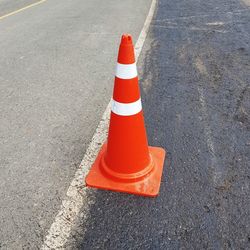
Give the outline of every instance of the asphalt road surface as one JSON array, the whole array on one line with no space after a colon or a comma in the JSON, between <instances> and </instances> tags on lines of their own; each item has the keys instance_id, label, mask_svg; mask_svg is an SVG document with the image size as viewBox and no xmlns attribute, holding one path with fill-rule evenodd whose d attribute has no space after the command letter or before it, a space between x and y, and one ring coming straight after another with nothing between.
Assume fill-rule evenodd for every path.
<instances>
[{"instance_id":1,"label":"asphalt road surface","mask_svg":"<svg viewBox=\"0 0 250 250\"><path fill-rule=\"evenodd\" d=\"M149 143L166 148L168 157L165 163L160 194L157 198L146 198L92 189L87 189L88 211L82 210L73 227L71 236L65 247L69 249L244 249L250 249L250 169L249 162L250 148L250 12L248 0L188 0L159 0L138 65L143 103ZM1 146L0 203L0 244L3 249L38 249L59 208L68 186L110 98L119 36L124 31L132 33L136 41L149 8L150 1L83 1L49 0L41 4L0 21L0 42L1 122L0 126Z\"/></svg>"},{"instance_id":2,"label":"asphalt road surface","mask_svg":"<svg viewBox=\"0 0 250 250\"><path fill-rule=\"evenodd\" d=\"M91 205L86 219L83 215L75 226L71 239L67 245L68 249L241 249L250 249L250 167L249 163L250 147L250 25L250 10L246 1L230 0L217 1L213 0L204 1L194 0L185 1L181 0L171 1L159 0L157 8L139 63L143 104L150 145L161 145L167 149L168 159L165 164L160 194L157 198L151 199L101 191L88 190L88 201Z\"/></svg>"},{"instance_id":3,"label":"asphalt road surface","mask_svg":"<svg viewBox=\"0 0 250 250\"><path fill-rule=\"evenodd\" d=\"M113 0L48 0L40 4L4 18L0 19L0 105L1 109L0 140L0 249L37 249L41 246L45 235L60 207L62 200L95 130L111 96L116 55L121 33L130 31L136 40L142 27L150 5L150 1ZM36 2L28 1L0 0L0 17Z\"/></svg>"}]
</instances>

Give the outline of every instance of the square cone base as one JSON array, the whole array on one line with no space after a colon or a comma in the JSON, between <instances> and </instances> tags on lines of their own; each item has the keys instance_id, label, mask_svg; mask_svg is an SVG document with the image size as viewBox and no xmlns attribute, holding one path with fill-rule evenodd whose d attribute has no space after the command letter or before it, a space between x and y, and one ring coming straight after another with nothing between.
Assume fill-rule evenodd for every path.
<instances>
[{"instance_id":1,"label":"square cone base","mask_svg":"<svg viewBox=\"0 0 250 250\"><path fill-rule=\"evenodd\" d=\"M157 196L159 192L161 182L161 178L164 164L165 154L165 150L161 148L157 147L149 147L149 151L154 163L154 167L152 171L144 177L138 181L125 182L121 180L117 179L111 178L107 175L104 172L101 168L101 160L106 150L106 144L104 144L101 149L90 171L87 176L85 181L87 186L101 189L114 191L119 192L123 192L137 195L153 197Z\"/></svg>"}]
</instances>

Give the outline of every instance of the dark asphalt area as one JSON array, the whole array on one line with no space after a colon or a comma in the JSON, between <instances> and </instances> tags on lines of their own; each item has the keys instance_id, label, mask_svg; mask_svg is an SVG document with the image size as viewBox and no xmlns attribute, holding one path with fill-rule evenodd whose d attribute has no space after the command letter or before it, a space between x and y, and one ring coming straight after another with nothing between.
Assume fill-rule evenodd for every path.
<instances>
[{"instance_id":1,"label":"dark asphalt area","mask_svg":"<svg viewBox=\"0 0 250 250\"><path fill-rule=\"evenodd\" d=\"M75 227L67 247L75 249L250 249L250 198L249 194L250 174L249 158L250 152L250 89L249 85L250 79L250 10L244 3L237 0L206 1L194 0L186 1L182 0L170 1L159 0L158 4L143 51L138 64L140 76L142 98L149 141L151 145L163 146L167 150L168 158L165 163L160 194L157 198L147 198L98 190L89 189L90 209L87 220L83 223L79 222Z\"/></svg>"}]
</instances>

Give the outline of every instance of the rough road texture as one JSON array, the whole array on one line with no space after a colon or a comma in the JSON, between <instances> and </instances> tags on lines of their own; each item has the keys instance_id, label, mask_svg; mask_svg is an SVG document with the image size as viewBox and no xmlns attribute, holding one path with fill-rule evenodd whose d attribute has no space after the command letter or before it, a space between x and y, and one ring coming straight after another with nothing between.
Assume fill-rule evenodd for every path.
<instances>
[{"instance_id":1,"label":"rough road texture","mask_svg":"<svg viewBox=\"0 0 250 250\"><path fill-rule=\"evenodd\" d=\"M250 200L249 196L250 172L249 162L250 146L250 89L249 85L250 61L250 11L246 4L236 0L209 1L190 0L160 1L139 63L139 70L141 78L141 88L150 145L161 145L167 149L168 155L165 165L159 198L151 199L110 192L89 190L89 202L91 207L86 220L84 210L72 235L72 239L68 244L68 248L81 249L250 249Z\"/></svg>"}]
</instances>

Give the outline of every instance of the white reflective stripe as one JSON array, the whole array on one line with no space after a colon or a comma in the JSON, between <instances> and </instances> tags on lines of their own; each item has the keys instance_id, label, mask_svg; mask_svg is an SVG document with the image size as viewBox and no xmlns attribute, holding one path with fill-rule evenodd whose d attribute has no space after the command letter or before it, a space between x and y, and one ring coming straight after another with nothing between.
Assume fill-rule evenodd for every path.
<instances>
[{"instance_id":1,"label":"white reflective stripe","mask_svg":"<svg viewBox=\"0 0 250 250\"><path fill-rule=\"evenodd\" d=\"M112 103L111 108L112 112L118 115L125 116L129 116L134 115L138 113L142 110L141 99L140 99L135 102L131 103L121 103L114 100L112 100Z\"/></svg>"},{"instance_id":2,"label":"white reflective stripe","mask_svg":"<svg viewBox=\"0 0 250 250\"><path fill-rule=\"evenodd\" d=\"M117 63L116 70L116 77L120 78L121 79L131 79L136 77L137 76L137 72L136 63L130 64L123 64Z\"/></svg>"}]
</instances>

